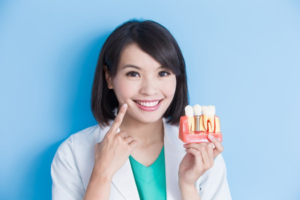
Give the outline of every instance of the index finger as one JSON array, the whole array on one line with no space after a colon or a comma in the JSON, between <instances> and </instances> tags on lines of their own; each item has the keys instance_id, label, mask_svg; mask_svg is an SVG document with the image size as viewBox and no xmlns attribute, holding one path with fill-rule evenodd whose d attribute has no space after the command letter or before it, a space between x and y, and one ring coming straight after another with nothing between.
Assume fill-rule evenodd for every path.
<instances>
[{"instance_id":1,"label":"index finger","mask_svg":"<svg viewBox=\"0 0 300 200\"><path fill-rule=\"evenodd\" d=\"M213 136L209 134L208 137L210 141L214 144L215 148L213 150L213 154L214 158L222 152L223 152L224 149L223 146L219 140Z\"/></svg>"},{"instance_id":2,"label":"index finger","mask_svg":"<svg viewBox=\"0 0 300 200\"><path fill-rule=\"evenodd\" d=\"M111 127L109 132L114 133L112 134L116 134L118 129L122 122L124 117L127 110L128 105L125 102L121 107Z\"/></svg>"}]
</instances>

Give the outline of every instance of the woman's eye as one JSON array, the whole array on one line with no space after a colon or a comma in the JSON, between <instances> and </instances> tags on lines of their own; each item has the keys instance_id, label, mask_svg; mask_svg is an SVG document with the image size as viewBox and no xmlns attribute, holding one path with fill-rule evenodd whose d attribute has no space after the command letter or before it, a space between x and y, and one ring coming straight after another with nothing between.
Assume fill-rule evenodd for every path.
<instances>
[{"instance_id":1,"label":"woman's eye","mask_svg":"<svg viewBox=\"0 0 300 200\"><path fill-rule=\"evenodd\" d=\"M127 73L126 76L137 77L139 76L138 72L134 71L131 71Z\"/></svg>"},{"instance_id":2,"label":"woman's eye","mask_svg":"<svg viewBox=\"0 0 300 200\"><path fill-rule=\"evenodd\" d=\"M159 72L159 75L163 77L169 75L170 75L170 73L166 71L163 71Z\"/></svg>"}]
</instances>

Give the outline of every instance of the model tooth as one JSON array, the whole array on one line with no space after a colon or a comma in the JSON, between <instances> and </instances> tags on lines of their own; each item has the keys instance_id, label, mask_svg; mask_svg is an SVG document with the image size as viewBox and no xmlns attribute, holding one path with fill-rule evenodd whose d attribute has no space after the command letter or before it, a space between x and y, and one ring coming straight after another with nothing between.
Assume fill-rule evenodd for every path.
<instances>
[{"instance_id":1,"label":"model tooth","mask_svg":"<svg viewBox=\"0 0 300 200\"><path fill-rule=\"evenodd\" d=\"M214 115L209 116L207 115L203 115L203 123L204 127L207 132L211 133L215 132L215 119Z\"/></svg>"},{"instance_id":2,"label":"model tooth","mask_svg":"<svg viewBox=\"0 0 300 200\"><path fill-rule=\"evenodd\" d=\"M185 114L188 118L188 123L189 131L192 135L193 133L194 129L195 131L194 125L195 127L194 123L194 119L193 108L189 105L188 104L185 108Z\"/></svg>"},{"instance_id":3,"label":"model tooth","mask_svg":"<svg viewBox=\"0 0 300 200\"><path fill-rule=\"evenodd\" d=\"M215 115L215 106L202 106L203 115L210 116Z\"/></svg>"},{"instance_id":4,"label":"model tooth","mask_svg":"<svg viewBox=\"0 0 300 200\"><path fill-rule=\"evenodd\" d=\"M212 105L208 106L209 107L209 111L213 114L211 115L215 115L215 106L210 106Z\"/></svg>"},{"instance_id":5,"label":"model tooth","mask_svg":"<svg viewBox=\"0 0 300 200\"><path fill-rule=\"evenodd\" d=\"M203 114L203 125L206 131L209 131L207 132L213 133L215 130L215 106L202 106Z\"/></svg>"},{"instance_id":6,"label":"model tooth","mask_svg":"<svg viewBox=\"0 0 300 200\"><path fill-rule=\"evenodd\" d=\"M220 127L221 129L220 124L220 119L219 118L215 116L215 125L216 129L215 127L215 133L220 133L221 132Z\"/></svg>"},{"instance_id":7,"label":"model tooth","mask_svg":"<svg viewBox=\"0 0 300 200\"><path fill-rule=\"evenodd\" d=\"M193 112L193 108L189 105L188 104L185 108L185 115L189 117L193 117L194 116Z\"/></svg>"},{"instance_id":8,"label":"model tooth","mask_svg":"<svg viewBox=\"0 0 300 200\"><path fill-rule=\"evenodd\" d=\"M194 108L194 112L196 116L200 116L201 115L201 111L202 109L200 105L199 104L195 104L197 105L194 105L193 110Z\"/></svg>"}]
</instances>

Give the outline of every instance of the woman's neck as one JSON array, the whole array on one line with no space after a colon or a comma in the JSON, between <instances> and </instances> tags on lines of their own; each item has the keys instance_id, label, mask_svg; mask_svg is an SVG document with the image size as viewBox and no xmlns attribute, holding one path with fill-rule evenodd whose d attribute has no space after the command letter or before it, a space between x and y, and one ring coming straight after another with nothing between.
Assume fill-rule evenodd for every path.
<instances>
[{"instance_id":1,"label":"woman's neck","mask_svg":"<svg viewBox=\"0 0 300 200\"><path fill-rule=\"evenodd\" d=\"M128 135L133 137L134 139L138 141L139 145L146 146L151 145L158 142L163 142L164 134L163 120L162 118L155 122L151 123L144 123L133 119L128 116L125 115L119 130L125 131Z\"/></svg>"}]
</instances>

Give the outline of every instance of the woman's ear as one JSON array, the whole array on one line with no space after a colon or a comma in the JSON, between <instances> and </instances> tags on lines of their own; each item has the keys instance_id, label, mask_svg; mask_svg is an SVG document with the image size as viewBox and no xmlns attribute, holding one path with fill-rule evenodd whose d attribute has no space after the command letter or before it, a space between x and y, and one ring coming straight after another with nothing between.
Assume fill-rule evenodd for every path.
<instances>
[{"instance_id":1,"label":"woman's ear","mask_svg":"<svg viewBox=\"0 0 300 200\"><path fill-rule=\"evenodd\" d=\"M107 82L108 87L109 89L113 89L111 77L109 74L108 70L106 65L104 65L105 77L105 78Z\"/></svg>"}]
</instances>

